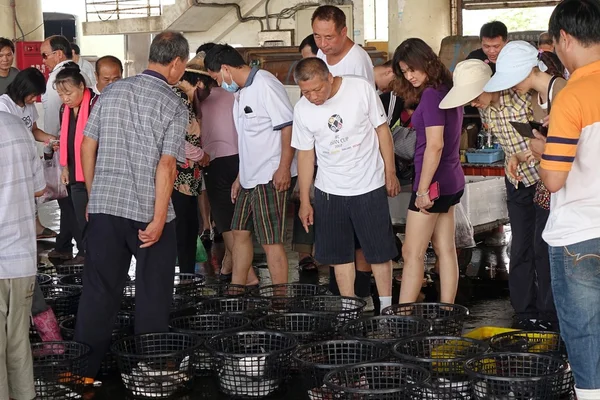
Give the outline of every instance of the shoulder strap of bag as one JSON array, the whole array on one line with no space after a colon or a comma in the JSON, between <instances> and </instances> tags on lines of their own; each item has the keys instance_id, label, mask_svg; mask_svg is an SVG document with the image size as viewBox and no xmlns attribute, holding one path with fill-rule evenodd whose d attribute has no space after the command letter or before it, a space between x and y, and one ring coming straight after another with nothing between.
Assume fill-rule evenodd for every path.
<instances>
[{"instance_id":1,"label":"shoulder strap of bag","mask_svg":"<svg viewBox=\"0 0 600 400\"><path fill-rule=\"evenodd\" d=\"M390 99L387 112L387 121L388 125L392 123L391 122L393 118L393 114L395 107L396 101L396 97L394 93L392 91L390 94Z\"/></svg>"},{"instance_id":2,"label":"shoulder strap of bag","mask_svg":"<svg viewBox=\"0 0 600 400\"><path fill-rule=\"evenodd\" d=\"M551 96L553 88L553 86L555 82L558 77L557 76L553 76L550 81L548 86L547 105L548 103L547 110L549 116L551 109Z\"/></svg>"}]
</instances>

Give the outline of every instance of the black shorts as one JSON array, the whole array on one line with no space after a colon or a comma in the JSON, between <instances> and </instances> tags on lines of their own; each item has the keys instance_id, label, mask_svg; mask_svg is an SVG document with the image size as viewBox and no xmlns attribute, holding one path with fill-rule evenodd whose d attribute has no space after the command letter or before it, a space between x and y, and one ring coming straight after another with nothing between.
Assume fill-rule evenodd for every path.
<instances>
[{"instance_id":1,"label":"black shorts","mask_svg":"<svg viewBox=\"0 0 600 400\"><path fill-rule=\"evenodd\" d=\"M239 170L239 155L230 156L217 158L210 161L210 165L203 170L207 193L211 208L211 214L214 222L219 233L229 232L231 229L231 223L233 218L235 205L231 200L231 187L237 178Z\"/></svg>"},{"instance_id":2,"label":"black shorts","mask_svg":"<svg viewBox=\"0 0 600 400\"><path fill-rule=\"evenodd\" d=\"M354 196L339 196L325 193L315 188L314 210L315 254L316 260L322 264L337 265L351 263L355 261L356 238L364 253L366 261L371 264L378 264L386 262L396 257L397 252L389 210L387 193L384 186L365 194Z\"/></svg>"},{"instance_id":3,"label":"black shorts","mask_svg":"<svg viewBox=\"0 0 600 400\"><path fill-rule=\"evenodd\" d=\"M436 200L431 208L427 210L430 213L447 213L451 207L458 204L465 190L462 190L457 193L452 195L442 195ZM417 197L415 192L413 192L411 199L409 203L409 210L419 212L420 210L415 206L415 202Z\"/></svg>"}]
</instances>

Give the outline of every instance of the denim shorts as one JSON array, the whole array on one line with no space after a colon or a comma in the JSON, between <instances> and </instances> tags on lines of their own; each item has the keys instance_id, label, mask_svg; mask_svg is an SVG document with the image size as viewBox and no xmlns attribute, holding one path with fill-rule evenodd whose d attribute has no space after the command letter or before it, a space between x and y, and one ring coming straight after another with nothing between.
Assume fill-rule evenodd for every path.
<instances>
[{"instance_id":1,"label":"denim shorts","mask_svg":"<svg viewBox=\"0 0 600 400\"><path fill-rule=\"evenodd\" d=\"M600 238L574 244L561 247L549 247L550 256L552 287L562 336L565 342L577 389L600 389Z\"/></svg>"}]
</instances>

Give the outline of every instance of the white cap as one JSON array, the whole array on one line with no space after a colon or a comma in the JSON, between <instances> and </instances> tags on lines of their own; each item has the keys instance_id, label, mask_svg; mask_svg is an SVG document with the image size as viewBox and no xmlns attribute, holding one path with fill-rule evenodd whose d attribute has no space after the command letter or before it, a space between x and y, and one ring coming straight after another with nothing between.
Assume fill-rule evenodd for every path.
<instances>
[{"instance_id":1,"label":"white cap","mask_svg":"<svg viewBox=\"0 0 600 400\"><path fill-rule=\"evenodd\" d=\"M444 98L441 102L439 108L442 109L449 109L458 107L468 103L477 98L480 94L484 92L483 88L490 79L492 75L492 71L489 65L482 61L477 59L470 59L461 62L456 65L453 75L453 87Z\"/></svg>"},{"instance_id":2,"label":"white cap","mask_svg":"<svg viewBox=\"0 0 600 400\"><path fill-rule=\"evenodd\" d=\"M539 67L540 70L546 72L547 66L539 60L539 51L533 46L527 42L523 41L511 41L501 50L496 63L496 72L492 78L485 87L483 91L491 93L509 89L522 82L528 77L534 67Z\"/></svg>"}]
</instances>

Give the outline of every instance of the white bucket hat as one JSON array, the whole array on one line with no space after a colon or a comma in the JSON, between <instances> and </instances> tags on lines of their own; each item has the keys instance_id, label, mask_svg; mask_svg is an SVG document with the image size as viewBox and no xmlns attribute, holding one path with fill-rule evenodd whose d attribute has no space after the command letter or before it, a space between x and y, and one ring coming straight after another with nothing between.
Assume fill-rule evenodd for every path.
<instances>
[{"instance_id":1,"label":"white bucket hat","mask_svg":"<svg viewBox=\"0 0 600 400\"><path fill-rule=\"evenodd\" d=\"M492 71L489 65L482 61L477 59L471 59L460 62L456 66L453 75L453 87L440 103L440 109L449 109L458 107L468 103L477 98L480 94L484 92L483 88L490 79L492 75Z\"/></svg>"},{"instance_id":2,"label":"white bucket hat","mask_svg":"<svg viewBox=\"0 0 600 400\"><path fill-rule=\"evenodd\" d=\"M548 68L543 62L539 60L539 51L533 46L527 42L523 41L511 41L501 50L496 63L496 72L492 78L485 87L483 91L491 93L497 92L511 88L525 80L529 75L534 67L538 67L541 71L545 72Z\"/></svg>"}]
</instances>

